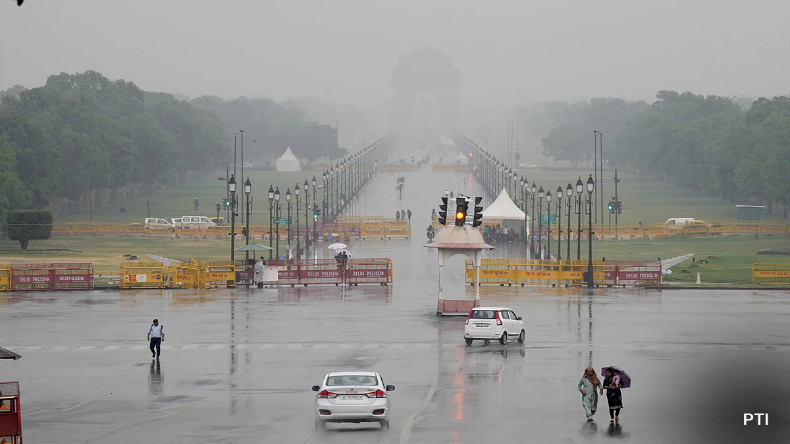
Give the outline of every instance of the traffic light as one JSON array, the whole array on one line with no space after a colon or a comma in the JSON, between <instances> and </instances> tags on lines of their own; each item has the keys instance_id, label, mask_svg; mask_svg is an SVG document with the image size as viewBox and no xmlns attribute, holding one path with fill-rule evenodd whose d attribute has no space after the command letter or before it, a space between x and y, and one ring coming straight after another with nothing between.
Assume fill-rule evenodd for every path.
<instances>
[{"instance_id":1,"label":"traffic light","mask_svg":"<svg viewBox=\"0 0 790 444\"><path fill-rule=\"evenodd\" d=\"M222 207L220 203L218 201L216 204L216 211L219 212L220 212Z\"/></svg>"},{"instance_id":2,"label":"traffic light","mask_svg":"<svg viewBox=\"0 0 790 444\"><path fill-rule=\"evenodd\" d=\"M616 204L617 214L622 214L622 203L621 201L617 201Z\"/></svg>"},{"instance_id":3,"label":"traffic light","mask_svg":"<svg viewBox=\"0 0 790 444\"><path fill-rule=\"evenodd\" d=\"M223 202L225 206L230 206L230 200L226 198L223 198Z\"/></svg>"},{"instance_id":4,"label":"traffic light","mask_svg":"<svg viewBox=\"0 0 790 444\"><path fill-rule=\"evenodd\" d=\"M321 213L321 210L319 209L317 204L313 204L313 209L314 221L317 220Z\"/></svg>"},{"instance_id":5,"label":"traffic light","mask_svg":"<svg viewBox=\"0 0 790 444\"><path fill-rule=\"evenodd\" d=\"M482 201L482 197L475 197L475 202L473 211L474 211L472 226L477 227L482 224L482 217L483 217L482 213L483 207L480 205Z\"/></svg>"},{"instance_id":6,"label":"traffic light","mask_svg":"<svg viewBox=\"0 0 790 444\"><path fill-rule=\"evenodd\" d=\"M616 202L614 201L609 201L608 206L608 210L610 214L614 214L614 211L616 207Z\"/></svg>"},{"instance_id":7,"label":"traffic light","mask_svg":"<svg viewBox=\"0 0 790 444\"><path fill-rule=\"evenodd\" d=\"M440 199L442 199L442 203L440 206L439 217L439 221L441 225L446 225L448 197L444 197Z\"/></svg>"},{"instance_id":8,"label":"traffic light","mask_svg":"<svg viewBox=\"0 0 790 444\"><path fill-rule=\"evenodd\" d=\"M463 197L457 197L456 200L455 221L455 225L460 227L464 226L466 220L468 209L468 202L467 198Z\"/></svg>"}]
</instances>

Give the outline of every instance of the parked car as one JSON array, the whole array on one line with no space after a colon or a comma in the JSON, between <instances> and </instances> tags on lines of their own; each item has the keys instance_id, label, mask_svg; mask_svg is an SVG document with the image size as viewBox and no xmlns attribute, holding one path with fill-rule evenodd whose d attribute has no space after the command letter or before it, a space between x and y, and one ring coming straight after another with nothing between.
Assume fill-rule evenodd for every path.
<instances>
[{"instance_id":1,"label":"parked car","mask_svg":"<svg viewBox=\"0 0 790 444\"><path fill-rule=\"evenodd\" d=\"M209 218L205 216L183 216L180 218L173 219L175 228L204 228L213 227L217 225L217 224L209 220Z\"/></svg>"},{"instance_id":2,"label":"parked car","mask_svg":"<svg viewBox=\"0 0 790 444\"><path fill-rule=\"evenodd\" d=\"M324 428L328 422L350 422L354 423L371 422L378 422L382 429L389 429L390 402L388 393L396 389L394 385L385 385L383 379L377 372L331 372L326 374L320 386L313 386L312 390L317 392L315 403L315 428Z\"/></svg>"},{"instance_id":3,"label":"parked car","mask_svg":"<svg viewBox=\"0 0 790 444\"><path fill-rule=\"evenodd\" d=\"M518 169L524 171L539 171L539 167L536 165L532 163L528 162L523 162L519 164Z\"/></svg>"},{"instance_id":4,"label":"parked car","mask_svg":"<svg viewBox=\"0 0 790 444\"><path fill-rule=\"evenodd\" d=\"M143 224L147 228L170 228L173 226L172 222L162 218L145 218Z\"/></svg>"},{"instance_id":5,"label":"parked car","mask_svg":"<svg viewBox=\"0 0 790 444\"><path fill-rule=\"evenodd\" d=\"M517 316L511 309L498 307L479 307L471 310L468 315L465 325L464 334L465 341L467 345L472 345L474 340L482 340L487 343L492 339L498 339L502 345L506 344L509 338L516 337L519 343L524 343L525 339L525 332L522 318Z\"/></svg>"}]
</instances>

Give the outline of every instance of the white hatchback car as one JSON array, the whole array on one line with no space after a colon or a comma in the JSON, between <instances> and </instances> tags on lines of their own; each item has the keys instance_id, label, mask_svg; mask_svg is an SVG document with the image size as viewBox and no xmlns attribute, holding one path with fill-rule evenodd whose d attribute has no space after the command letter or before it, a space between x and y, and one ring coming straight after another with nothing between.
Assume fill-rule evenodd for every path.
<instances>
[{"instance_id":1,"label":"white hatchback car","mask_svg":"<svg viewBox=\"0 0 790 444\"><path fill-rule=\"evenodd\" d=\"M471 310L466 320L464 332L464 337L467 345L472 345L474 340L484 340L486 343L492 339L498 339L502 345L506 344L509 338L516 337L519 343L524 343L526 335L522 318L517 316L511 309L498 307L479 307Z\"/></svg>"},{"instance_id":2,"label":"white hatchback car","mask_svg":"<svg viewBox=\"0 0 790 444\"><path fill-rule=\"evenodd\" d=\"M394 385L385 385L383 380L379 374L374 372L332 372L326 374L320 386L313 386L312 390L317 392L315 404L315 428L324 428L328 422L378 422L382 429L389 429L389 423L390 401L387 393L396 389Z\"/></svg>"}]
</instances>

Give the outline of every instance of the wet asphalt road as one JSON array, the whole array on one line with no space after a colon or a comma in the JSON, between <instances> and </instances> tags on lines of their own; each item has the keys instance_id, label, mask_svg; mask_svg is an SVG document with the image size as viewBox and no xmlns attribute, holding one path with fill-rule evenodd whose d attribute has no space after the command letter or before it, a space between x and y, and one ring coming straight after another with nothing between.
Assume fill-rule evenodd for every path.
<instances>
[{"instance_id":1,"label":"wet asphalt road","mask_svg":"<svg viewBox=\"0 0 790 444\"><path fill-rule=\"evenodd\" d=\"M0 379L21 381L25 439L29 443L195 443L471 443L494 442L591 443L614 441L639 443L732 442L786 442L790 387L789 294L781 291L649 291L487 287L481 290L484 304L511 307L526 322L527 344L465 346L462 339L464 318L436 317L436 253L422 248L424 229L415 228L412 240L362 241L349 245L355 257L392 257L395 268L394 286L330 287L196 291L106 291L63 293L17 293L0 295L0 342L24 356L19 362L0 361ZM328 431L313 431L314 386L328 370L373 369L397 388L392 394L391 430L382 432L377 425L330 425ZM605 398L601 398L595 424L587 424L576 387L585 366L619 365L633 377L634 387L625 390L621 426L609 428ZM444 189L428 200L438 176L407 174L380 174L357 211L383 215L395 206L395 176L407 176L402 205L415 213L415 227L428 226L430 210ZM146 331L155 316L165 325L166 341L158 365L147 350ZM447 293L472 298L472 290L462 284L462 259L456 256L458 270L449 272ZM742 426L742 412L769 411L772 424L761 429Z\"/></svg>"}]
</instances>

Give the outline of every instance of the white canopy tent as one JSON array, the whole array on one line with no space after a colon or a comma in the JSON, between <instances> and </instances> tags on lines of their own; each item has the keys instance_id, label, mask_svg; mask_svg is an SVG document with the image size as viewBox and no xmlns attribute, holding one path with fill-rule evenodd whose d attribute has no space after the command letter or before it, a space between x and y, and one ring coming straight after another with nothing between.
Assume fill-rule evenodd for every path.
<instances>
[{"instance_id":1,"label":"white canopy tent","mask_svg":"<svg viewBox=\"0 0 790 444\"><path fill-rule=\"evenodd\" d=\"M468 160L468 159L463 153L459 153L454 160L454 162L467 162Z\"/></svg>"},{"instance_id":2,"label":"white canopy tent","mask_svg":"<svg viewBox=\"0 0 790 444\"><path fill-rule=\"evenodd\" d=\"M511 220L528 221L531 219L526 214L513 203L506 190L503 188L496 200L483 210L483 220ZM529 233L529 226L527 222L526 229Z\"/></svg>"},{"instance_id":3,"label":"white canopy tent","mask_svg":"<svg viewBox=\"0 0 790 444\"><path fill-rule=\"evenodd\" d=\"M290 147L288 147L282 156L276 160L277 171L301 171L300 162L296 156L291 151Z\"/></svg>"}]
</instances>

